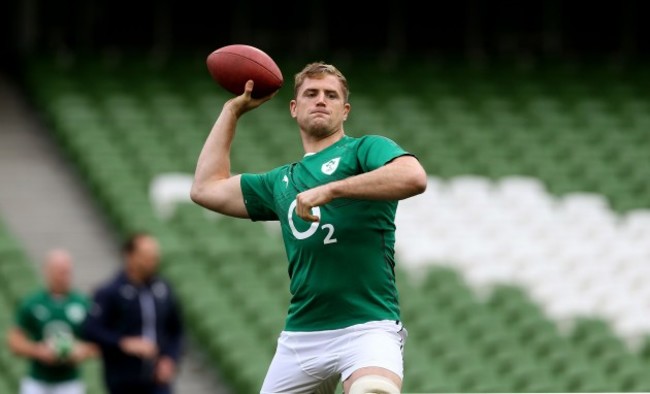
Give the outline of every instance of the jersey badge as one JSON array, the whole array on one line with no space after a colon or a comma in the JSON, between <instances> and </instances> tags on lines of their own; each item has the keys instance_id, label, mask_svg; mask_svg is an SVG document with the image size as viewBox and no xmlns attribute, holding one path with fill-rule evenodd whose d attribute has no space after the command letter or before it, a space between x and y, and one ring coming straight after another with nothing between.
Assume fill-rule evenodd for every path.
<instances>
[{"instance_id":1,"label":"jersey badge","mask_svg":"<svg viewBox=\"0 0 650 394\"><path fill-rule=\"evenodd\" d=\"M321 170L324 174L328 175L332 175L336 170L340 161L340 157L339 157L332 159L322 165Z\"/></svg>"},{"instance_id":2,"label":"jersey badge","mask_svg":"<svg viewBox=\"0 0 650 394\"><path fill-rule=\"evenodd\" d=\"M75 303L68 305L65 311L67 316L70 321L76 324L80 323L86 316L86 312L82 304Z\"/></svg>"}]
</instances>

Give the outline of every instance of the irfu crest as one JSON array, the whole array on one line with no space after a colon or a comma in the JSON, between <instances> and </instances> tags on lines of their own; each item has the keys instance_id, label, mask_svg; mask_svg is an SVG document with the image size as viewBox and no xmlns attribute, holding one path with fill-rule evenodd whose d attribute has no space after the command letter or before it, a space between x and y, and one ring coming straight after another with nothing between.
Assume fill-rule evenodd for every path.
<instances>
[{"instance_id":1,"label":"irfu crest","mask_svg":"<svg viewBox=\"0 0 650 394\"><path fill-rule=\"evenodd\" d=\"M324 174L329 175L333 174L334 172L337 168L340 161L340 157L338 157L331 160L330 160L322 165L321 170Z\"/></svg>"}]
</instances>

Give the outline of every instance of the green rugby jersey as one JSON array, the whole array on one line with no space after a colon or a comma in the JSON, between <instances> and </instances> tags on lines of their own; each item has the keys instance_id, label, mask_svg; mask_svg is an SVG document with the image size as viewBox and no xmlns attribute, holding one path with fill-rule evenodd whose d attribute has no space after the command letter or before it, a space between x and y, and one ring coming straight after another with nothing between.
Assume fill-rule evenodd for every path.
<instances>
[{"instance_id":1,"label":"green rugby jersey","mask_svg":"<svg viewBox=\"0 0 650 394\"><path fill-rule=\"evenodd\" d=\"M377 169L397 157L410 154L387 137L369 135L359 138L345 136L334 144L315 154L307 155L299 162L282 166L262 174L242 174L241 185L246 206L252 221L279 220L289 264L291 300L285 325L286 331L312 331L336 329L375 320L400 320L400 312L394 271L395 217L398 201L359 200L340 198L312 210L321 220L316 223L305 222L295 214L296 195L301 192L334 181Z\"/></svg>"},{"instance_id":2,"label":"green rugby jersey","mask_svg":"<svg viewBox=\"0 0 650 394\"><path fill-rule=\"evenodd\" d=\"M42 289L23 300L16 312L15 319L17 326L21 328L28 338L37 342L52 340L57 337L68 336L79 337L82 324L86 316L89 306L89 302L85 295L79 292L73 291L60 298L53 298L47 290ZM69 364L46 365L31 359L30 363L29 374L34 379L47 382L61 382L79 378L80 372L77 366Z\"/></svg>"}]
</instances>

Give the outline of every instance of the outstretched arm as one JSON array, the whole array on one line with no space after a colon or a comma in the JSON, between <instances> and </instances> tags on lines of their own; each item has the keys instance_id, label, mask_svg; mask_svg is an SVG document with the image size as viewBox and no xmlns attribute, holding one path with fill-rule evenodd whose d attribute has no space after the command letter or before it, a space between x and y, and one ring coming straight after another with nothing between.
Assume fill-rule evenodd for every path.
<instances>
[{"instance_id":1,"label":"outstretched arm","mask_svg":"<svg viewBox=\"0 0 650 394\"><path fill-rule=\"evenodd\" d=\"M427 182L426 172L417 159L409 154L397 158L385 165L372 171L323 185L300 193L296 198L297 202L296 211L299 216L308 221L319 221L318 217L311 214L311 208L321 206L336 198L346 198L376 200L400 200L422 193L426 190Z\"/></svg>"},{"instance_id":2,"label":"outstretched arm","mask_svg":"<svg viewBox=\"0 0 650 394\"><path fill-rule=\"evenodd\" d=\"M243 94L227 101L224 105L221 112L204 144L198 160L191 192L191 199L199 205L219 213L230 216L244 218L248 218L248 213L244 203L240 182L241 175L231 175L230 151L235 132L238 119L245 113L257 107L271 98L275 94L259 99L250 98L253 87L253 81L248 81Z\"/></svg>"}]
</instances>

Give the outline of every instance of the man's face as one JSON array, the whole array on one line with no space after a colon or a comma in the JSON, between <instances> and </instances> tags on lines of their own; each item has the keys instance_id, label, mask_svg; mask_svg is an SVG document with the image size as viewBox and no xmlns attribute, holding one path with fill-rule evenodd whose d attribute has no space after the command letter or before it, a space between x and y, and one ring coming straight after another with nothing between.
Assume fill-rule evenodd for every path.
<instances>
[{"instance_id":1,"label":"man's face","mask_svg":"<svg viewBox=\"0 0 650 394\"><path fill-rule=\"evenodd\" d=\"M134 269L142 279L147 279L154 275L158 268L160 256L159 244L154 238L146 236L138 239L136 242L135 248L130 257L130 263L134 265Z\"/></svg>"},{"instance_id":2,"label":"man's face","mask_svg":"<svg viewBox=\"0 0 650 394\"><path fill-rule=\"evenodd\" d=\"M45 279L48 287L52 293L59 294L65 294L71 289L73 270L71 257L67 252L60 250L56 250L49 253L46 259L45 266Z\"/></svg>"},{"instance_id":3,"label":"man's face","mask_svg":"<svg viewBox=\"0 0 650 394\"><path fill-rule=\"evenodd\" d=\"M291 114L296 120L301 130L311 136L318 138L326 137L342 128L343 123L347 118L350 107L349 103L345 102L340 82L334 75L326 75L320 78L306 78L299 90L295 99L291 101L290 106Z\"/></svg>"}]
</instances>

